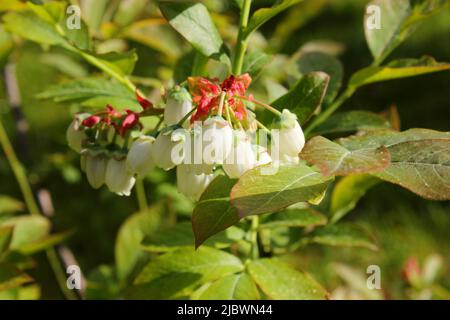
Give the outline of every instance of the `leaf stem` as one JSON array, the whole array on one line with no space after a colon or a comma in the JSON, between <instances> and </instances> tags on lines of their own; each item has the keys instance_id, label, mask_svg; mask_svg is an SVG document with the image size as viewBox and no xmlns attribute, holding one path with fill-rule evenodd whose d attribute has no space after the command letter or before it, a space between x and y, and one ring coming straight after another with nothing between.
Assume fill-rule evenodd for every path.
<instances>
[{"instance_id":1,"label":"leaf stem","mask_svg":"<svg viewBox=\"0 0 450 320\"><path fill-rule=\"evenodd\" d=\"M280 111L273 107L260 101L243 96L236 96L240 99L248 101L253 103L258 106L259 106L268 110L274 114L278 116L282 114Z\"/></svg>"},{"instance_id":2,"label":"leaf stem","mask_svg":"<svg viewBox=\"0 0 450 320\"><path fill-rule=\"evenodd\" d=\"M251 259L255 260L259 258L258 236L259 221L259 217L258 215L254 215L251 219L251 238L250 240L252 245L251 250Z\"/></svg>"},{"instance_id":3,"label":"leaf stem","mask_svg":"<svg viewBox=\"0 0 450 320\"><path fill-rule=\"evenodd\" d=\"M42 215L37 204L26 175L24 167L18 159L7 134L1 119L0 120L0 143L13 172L18 183L26 205L31 215ZM47 258L62 292L68 300L75 300L78 298L75 293L67 288L66 280L66 276L59 261L54 248L50 248L46 250Z\"/></svg>"},{"instance_id":4,"label":"leaf stem","mask_svg":"<svg viewBox=\"0 0 450 320\"><path fill-rule=\"evenodd\" d=\"M250 13L251 4L251 0L244 0L242 5L241 12L238 36L236 50L233 65L232 71L235 76L241 74L244 60L245 52L246 52L248 39L245 37L244 32L247 27Z\"/></svg>"},{"instance_id":5,"label":"leaf stem","mask_svg":"<svg viewBox=\"0 0 450 320\"><path fill-rule=\"evenodd\" d=\"M346 100L352 96L355 91L355 89L350 87L346 87L348 88L335 100L333 104L317 116L309 125L306 129L305 131L305 135L309 135L312 131L314 129L328 119Z\"/></svg>"}]
</instances>

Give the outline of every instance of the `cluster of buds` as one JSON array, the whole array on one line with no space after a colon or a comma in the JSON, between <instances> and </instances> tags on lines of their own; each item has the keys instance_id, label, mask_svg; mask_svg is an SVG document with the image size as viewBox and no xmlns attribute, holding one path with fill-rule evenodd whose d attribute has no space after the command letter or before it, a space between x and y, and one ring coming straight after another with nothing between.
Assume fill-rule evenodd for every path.
<instances>
[{"instance_id":1,"label":"cluster of buds","mask_svg":"<svg viewBox=\"0 0 450 320\"><path fill-rule=\"evenodd\" d=\"M92 186L98 189L104 182L111 191L121 195L129 195L136 178L142 178L156 166L165 170L170 170L176 167L178 191L194 200L198 199L220 169L231 178L238 178L253 168L271 163L275 164L296 163L300 160L298 156L305 143L304 135L295 115L287 110L280 112L268 106L276 115L271 132L258 121L252 109L256 105L266 106L245 93L252 81L248 73L240 76L230 76L222 82L201 77L189 77L186 86L176 86L165 95L165 106L163 118L164 128L149 135L141 134L140 115L130 111L119 113L109 106L105 112L92 115L78 114L68 130L68 140L71 147L82 154L83 167ZM138 96L139 101L145 110L153 107L150 102ZM267 136L270 132L271 146L267 146ZM125 141L118 148L118 137ZM109 130L113 130L113 139L109 138ZM106 144L101 142L106 135ZM132 140L129 147L128 140Z\"/></svg>"}]
</instances>

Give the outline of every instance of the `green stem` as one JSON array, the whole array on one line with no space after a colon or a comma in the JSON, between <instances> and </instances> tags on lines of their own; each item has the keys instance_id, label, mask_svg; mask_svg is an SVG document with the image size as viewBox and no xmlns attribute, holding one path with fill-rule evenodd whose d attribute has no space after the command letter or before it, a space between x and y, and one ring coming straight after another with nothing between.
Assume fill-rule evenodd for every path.
<instances>
[{"instance_id":1,"label":"green stem","mask_svg":"<svg viewBox=\"0 0 450 320\"><path fill-rule=\"evenodd\" d=\"M7 159L12 169L24 198L27 207L29 211L32 215L39 215L40 213L39 209L37 205L32 191L27 179L24 167L22 165L18 159L15 153L11 143L8 137L5 129L1 120L0 121L0 142L1 144Z\"/></svg>"},{"instance_id":2,"label":"green stem","mask_svg":"<svg viewBox=\"0 0 450 320\"><path fill-rule=\"evenodd\" d=\"M18 183L26 205L31 215L42 215L37 204L26 175L24 167L18 159L1 120L0 118L0 143L13 172ZM67 289L66 277L54 248L51 248L46 250L47 257L61 290L67 299L71 300L75 300L78 298L74 291Z\"/></svg>"},{"instance_id":3,"label":"green stem","mask_svg":"<svg viewBox=\"0 0 450 320\"><path fill-rule=\"evenodd\" d=\"M223 113L223 109L225 101L226 93L227 92L222 92L220 98L218 109L218 115L222 117Z\"/></svg>"},{"instance_id":4,"label":"green stem","mask_svg":"<svg viewBox=\"0 0 450 320\"><path fill-rule=\"evenodd\" d=\"M148 204L146 196L145 187L143 179L138 179L136 182L136 192L139 208L140 211L144 211L148 210Z\"/></svg>"},{"instance_id":5,"label":"green stem","mask_svg":"<svg viewBox=\"0 0 450 320\"><path fill-rule=\"evenodd\" d=\"M233 66L232 70L233 74L237 75L241 74L242 70L242 66L244 61L245 53L246 52L248 39L244 34L245 29L247 28L250 12L251 4L251 0L244 0L242 5L241 12L240 20L238 37L236 49Z\"/></svg>"},{"instance_id":6,"label":"green stem","mask_svg":"<svg viewBox=\"0 0 450 320\"><path fill-rule=\"evenodd\" d=\"M305 135L308 136L312 131L314 129L328 119L346 100L352 96L355 91L355 89L353 88L347 87L347 89L337 98L333 104L317 116L310 124L305 131Z\"/></svg>"},{"instance_id":7,"label":"green stem","mask_svg":"<svg viewBox=\"0 0 450 320\"><path fill-rule=\"evenodd\" d=\"M251 219L252 219L251 226L251 238L250 240L252 245L251 250L251 259L255 260L259 258L258 236L259 221L259 217L258 215L254 215Z\"/></svg>"},{"instance_id":8,"label":"green stem","mask_svg":"<svg viewBox=\"0 0 450 320\"><path fill-rule=\"evenodd\" d=\"M198 106L196 106L188 112L178 123L179 126L183 126L183 125L189 118L197 109Z\"/></svg>"},{"instance_id":9,"label":"green stem","mask_svg":"<svg viewBox=\"0 0 450 320\"><path fill-rule=\"evenodd\" d=\"M282 114L280 111L273 107L269 105L254 99L249 99L248 97L242 96L238 96L239 99L245 100L251 102L260 107L264 108L268 110L274 114L278 116Z\"/></svg>"}]
</instances>

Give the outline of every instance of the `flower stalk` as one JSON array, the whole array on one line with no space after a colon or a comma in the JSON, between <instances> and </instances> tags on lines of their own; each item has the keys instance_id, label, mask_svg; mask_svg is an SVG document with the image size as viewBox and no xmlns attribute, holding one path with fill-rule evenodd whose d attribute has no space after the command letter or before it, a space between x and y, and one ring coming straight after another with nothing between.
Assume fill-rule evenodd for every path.
<instances>
[{"instance_id":1,"label":"flower stalk","mask_svg":"<svg viewBox=\"0 0 450 320\"><path fill-rule=\"evenodd\" d=\"M242 5L241 12L240 20L238 37L235 56L234 59L232 71L234 75L240 75L242 72L242 68L247 47L248 40L244 33L247 27L250 13L251 4L251 0L244 0Z\"/></svg>"}]
</instances>

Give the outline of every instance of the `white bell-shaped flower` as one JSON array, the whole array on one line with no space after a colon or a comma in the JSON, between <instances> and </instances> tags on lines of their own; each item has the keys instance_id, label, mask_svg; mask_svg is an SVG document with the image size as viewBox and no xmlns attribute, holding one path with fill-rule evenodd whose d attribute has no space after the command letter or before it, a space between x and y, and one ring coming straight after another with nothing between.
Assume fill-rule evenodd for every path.
<instances>
[{"instance_id":1,"label":"white bell-shaped flower","mask_svg":"<svg viewBox=\"0 0 450 320\"><path fill-rule=\"evenodd\" d=\"M214 174L202 174L198 175L191 171L190 165L178 165L177 168L177 185L179 192L191 199L197 201L210 183L214 179Z\"/></svg>"},{"instance_id":2,"label":"white bell-shaped flower","mask_svg":"<svg viewBox=\"0 0 450 320\"><path fill-rule=\"evenodd\" d=\"M169 126L178 124L193 108L192 103L192 99L189 93L185 88L177 86L169 92L167 97L167 101L164 112L164 123Z\"/></svg>"},{"instance_id":3,"label":"white bell-shaped flower","mask_svg":"<svg viewBox=\"0 0 450 320\"><path fill-rule=\"evenodd\" d=\"M82 149L82 143L86 136L84 132L83 128L81 128L81 123L82 121L80 117L82 115L76 115L74 119L69 126L66 132L66 137L69 147L75 151L79 153Z\"/></svg>"},{"instance_id":4,"label":"white bell-shaped flower","mask_svg":"<svg viewBox=\"0 0 450 320\"><path fill-rule=\"evenodd\" d=\"M105 176L106 172L107 160L105 156L101 154L95 156L88 153L84 156L86 156L85 165L86 174L89 184L95 189L99 189L105 182Z\"/></svg>"},{"instance_id":5,"label":"white bell-shaped flower","mask_svg":"<svg viewBox=\"0 0 450 320\"><path fill-rule=\"evenodd\" d=\"M167 171L173 168L177 165L182 163L184 159L185 153L185 143L186 139L189 134L186 130L180 129L174 130L169 128L166 130L161 131L154 142L151 154L155 165Z\"/></svg>"},{"instance_id":6,"label":"white bell-shaped flower","mask_svg":"<svg viewBox=\"0 0 450 320\"><path fill-rule=\"evenodd\" d=\"M139 178L142 178L150 172L155 166L152 155L153 145L155 141L155 138L148 136L142 136L135 140L132 144L128 153L126 162L127 168L131 174L135 175Z\"/></svg>"},{"instance_id":7,"label":"white bell-shaped flower","mask_svg":"<svg viewBox=\"0 0 450 320\"><path fill-rule=\"evenodd\" d=\"M235 131L233 142L233 147L223 166L225 173L231 178L238 178L242 176L246 171L253 169L257 164L255 151L249 138L244 131Z\"/></svg>"},{"instance_id":8,"label":"white bell-shaped flower","mask_svg":"<svg viewBox=\"0 0 450 320\"><path fill-rule=\"evenodd\" d=\"M204 121L202 128L203 140L203 163L209 165L223 164L231 151L233 142L233 130L226 120L219 116L214 116Z\"/></svg>"},{"instance_id":9,"label":"white bell-shaped flower","mask_svg":"<svg viewBox=\"0 0 450 320\"><path fill-rule=\"evenodd\" d=\"M202 127L200 122L196 122L192 128L189 135L185 143L186 149L185 157L183 163L184 164L189 167L189 170L198 175L203 174L212 174L214 169L214 165L205 164L203 160L203 142Z\"/></svg>"},{"instance_id":10,"label":"white bell-shaped flower","mask_svg":"<svg viewBox=\"0 0 450 320\"><path fill-rule=\"evenodd\" d=\"M259 145L253 145L254 151L256 155L256 166L260 166L268 164L272 162L272 159L266 148L263 147Z\"/></svg>"},{"instance_id":11,"label":"white bell-shaped flower","mask_svg":"<svg viewBox=\"0 0 450 320\"><path fill-rule=\"evenodd\" d=\"M277 121L274 126L274 129L279 129L278 140L274 142L278 144L278 148L280 155L286 155L292 157L297 157L303 148L305 144L305 138L301 127L297 120L297 116L285 108Z\"/></svg>"},{"instance_id":12,"label":"white bell-shaped flower","mask_svg":"<svg viewBox=\"0 0 450 320\"><path fill-rule=\"evenodd\" d=\"M117 159L114 157L108 160L106 169L105 182L110 191L115 193L121 196L129 196L134 185L136 180L131 173L127 170L125 158L121 159Z\"/></svg>"}]
</instances>

